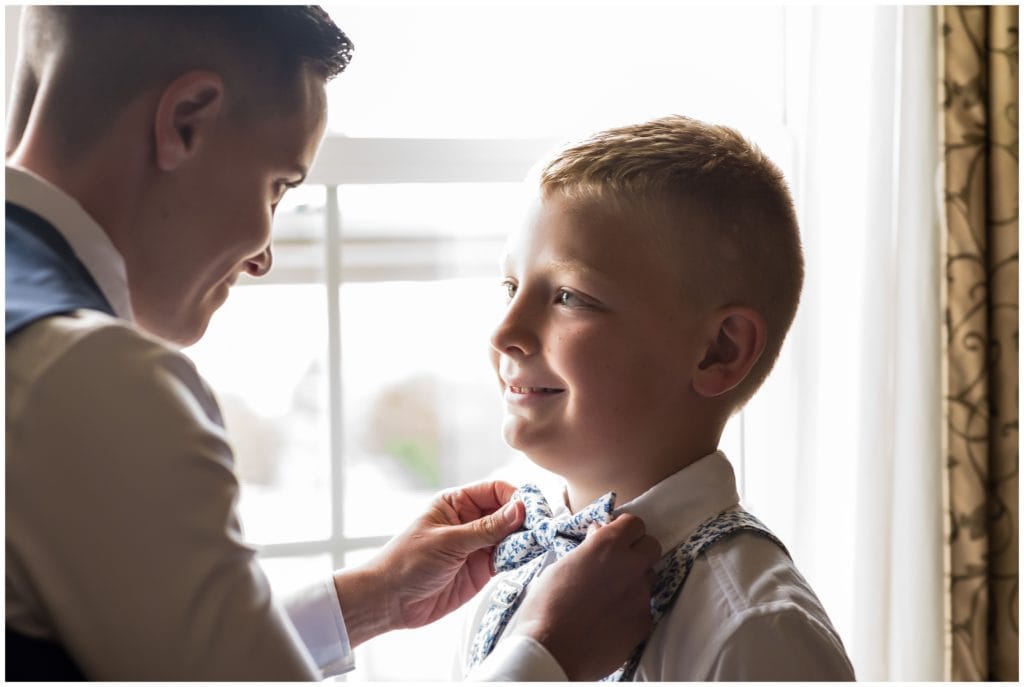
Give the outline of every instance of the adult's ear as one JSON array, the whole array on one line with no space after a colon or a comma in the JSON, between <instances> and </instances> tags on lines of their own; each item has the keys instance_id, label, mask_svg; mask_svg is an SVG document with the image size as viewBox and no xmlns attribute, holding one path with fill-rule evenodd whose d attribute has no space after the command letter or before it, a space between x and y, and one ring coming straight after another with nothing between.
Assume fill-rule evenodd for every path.
<instances>
[{"instance_id":1,"label":"adult's ear","mask_svg":"<svg viewBox=\"0 0 1024 687\"><path fill-rule=\"evenodd\" d=\"M204 70L192 70L181 75L165 87L161 93L157 106L154 125L156 164L161 171L173 171L191 156L201 146L223 108L224 94L223 79L216 73Z\"/></svg>"},{"instance_id":2,"label":"adult's ear","mask_svg":"<svg viewBox=\"0 0 1024 687\"><path fill-rule=\"evenodd\" d=\"M693 378L693 388L704 397L715 397L730 391L742 382L763 353L766 343L766 325L763 317L752 308L741 306L730 306L717 312L709 323L710 342Z\"/></svg>"}]
</instances>

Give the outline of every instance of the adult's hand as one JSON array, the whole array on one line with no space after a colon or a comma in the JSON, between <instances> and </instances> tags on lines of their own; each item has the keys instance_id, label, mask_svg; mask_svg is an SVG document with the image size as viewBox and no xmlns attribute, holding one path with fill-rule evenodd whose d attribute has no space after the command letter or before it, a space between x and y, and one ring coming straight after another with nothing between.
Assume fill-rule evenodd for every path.
<instances>
[{"instance_id":1,"label":"adult's hand","mask_svg":"<svg viewBox=\"0 0 1024 687\"><path fill-rule=\"evenodd\" d=\"M435 498L428 510L406 530L395 537L368 563L355 569L339 571L334 578L352 647L389 630L419 627L442 617L472 598L493 575L491 556L495 545L521 526L525 509L520 501L509 502L516 488L503 481L479 483L447 491Z\"/></svg>"},{"instance_id":2,"label":"adult's hand","mask_svg":"<svg viewBox=\"0 0 1024 687\"><path fill-rule=\"evenodd\" d=\"M610 674L625 662L633 650L651 631L650 599L654 578L652 567L661 555L660 543L646 534L643 521L635 516L623 513L608 525L591 529L586 539L571 553L549 567L532 583L519 611L515 634L525 634L543 644L559 663L571 680L593 681Z\"/></svg>"}]
</instances>

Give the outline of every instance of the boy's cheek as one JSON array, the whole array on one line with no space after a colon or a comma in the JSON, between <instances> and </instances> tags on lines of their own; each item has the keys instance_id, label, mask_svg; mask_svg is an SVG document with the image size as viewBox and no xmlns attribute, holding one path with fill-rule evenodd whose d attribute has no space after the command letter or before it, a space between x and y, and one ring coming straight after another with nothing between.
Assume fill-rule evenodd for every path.
<instances>
[{"instance_id":1,"label":"boy's cheek","mask_svg":"<svg viewBox=\"0 0 1024 687\"><path fill-rule=\"evenodd\" d=\"M488 355L491 363L491 367L495 376L495 380L500 387L503 388L504 384L500 377L499 371L500 369L500 355L495 349L491 348Z\"/></svg>"}]
</instances>

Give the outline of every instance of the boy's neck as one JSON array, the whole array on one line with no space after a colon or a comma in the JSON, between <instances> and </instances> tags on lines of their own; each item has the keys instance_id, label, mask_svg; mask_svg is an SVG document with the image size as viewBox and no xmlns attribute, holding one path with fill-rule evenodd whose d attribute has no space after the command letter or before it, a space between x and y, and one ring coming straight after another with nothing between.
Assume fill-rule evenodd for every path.
<instances>
[{"instance_id":1,"label":"boy's neck","mask_svg":"<svg viewBox=\"0 0 1024 687\"><path fill-rule=\"evenodd\" d=\"M579 511L608 492L616 492L615 506L619 506L633 500L660 482L716 450L716 443L706 448L695 451L672 461L653 465L645 470L640 462L623 462L625 469L621 474L610 475L602 479L592 479L593 475L574 477L566 476L566 496L570 510L574 513Z\"/></svg>"}]
</instances>

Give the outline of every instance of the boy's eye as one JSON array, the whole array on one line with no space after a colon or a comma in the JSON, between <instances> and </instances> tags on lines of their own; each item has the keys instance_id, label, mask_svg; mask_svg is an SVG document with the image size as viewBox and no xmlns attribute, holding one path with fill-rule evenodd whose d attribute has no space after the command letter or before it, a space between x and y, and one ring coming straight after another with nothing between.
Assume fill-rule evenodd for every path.
<instances>
[{"instance_id":1,"label":"boy's eye","mask_svg":"<svg viewBox=\"0 0 1024 687\"><path fill-rule=\"evenodd\" d=\"M556 298L556 303L560 305L571 307L576 307L585 306L586 304L583 299L569 291L562 289L558 291Z\"/></svg>"},{"instance_id":2,"label":"boy's eye","mask_svg":"<svg viewBox=\"0 0 1024 687\"><path fill-rule=\"evenodd\" d=\"M509 281L503 281L502 284L502 288L506 296L506 299L509 301L513 298L516 292L517 288L516 283Z\"/></svg>"}]
</instances>

